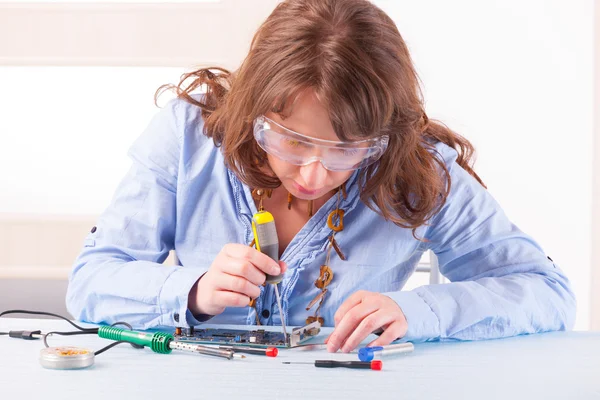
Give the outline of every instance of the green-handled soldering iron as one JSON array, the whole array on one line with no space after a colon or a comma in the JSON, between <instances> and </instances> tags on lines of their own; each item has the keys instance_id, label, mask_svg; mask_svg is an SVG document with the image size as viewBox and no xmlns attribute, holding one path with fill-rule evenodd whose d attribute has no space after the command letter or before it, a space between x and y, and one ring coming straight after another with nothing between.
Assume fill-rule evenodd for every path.
<instances>
[{"instance_id":1,"label":"green-handled soldering iron","mask_svg":"<svg viewBox=\"0 0 600 400\"><path fill-rule=\"evenodd\" d=\"M172 335L168 333L159 332L151 333L126 330L119 328L107 326L103 326L98 329L98 337L118 341L122 341L148 347L155 352L163 354L167 354L174 350L179 350L226 358L228 359L237 358L246 358L242 355L238 354L231 350L226 350L195 344L180 342L176 341Z\"/></svg>"}]
</instances>

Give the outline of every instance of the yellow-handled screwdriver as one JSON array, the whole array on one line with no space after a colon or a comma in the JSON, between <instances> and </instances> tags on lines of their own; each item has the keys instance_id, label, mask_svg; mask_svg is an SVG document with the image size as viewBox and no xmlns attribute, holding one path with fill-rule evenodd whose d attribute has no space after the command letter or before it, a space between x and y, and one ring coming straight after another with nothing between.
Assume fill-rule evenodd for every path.
<instances>
[{"instance_id":1,"label":"yellow-handled screwdriver","mask_svg":"<svg viewBox=\"0 0 600 400\"><path fill-rule=\"evenodd\" d=\"M279 262L279 249L278 238L275 223L272 214L264 210L260 210L252 217L252 227L254 235L255 243L257 250L267 255L277 262ZM281 305L281 301L277 285L283 278L283 273L276 276L272 275L266 275L266 283L273 284L280 314L285 343L288 344L284 313Z\"/></svg>"}]
</instances>

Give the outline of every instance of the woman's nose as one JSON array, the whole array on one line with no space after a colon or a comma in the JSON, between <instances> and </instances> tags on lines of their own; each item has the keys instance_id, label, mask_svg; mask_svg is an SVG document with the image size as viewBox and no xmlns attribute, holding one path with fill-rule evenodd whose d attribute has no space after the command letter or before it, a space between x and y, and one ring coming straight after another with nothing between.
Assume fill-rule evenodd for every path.
<instances>
[{"instance_id":1,"label":"woman's nose","mask_svg":"<svg viewBox=\"0 0 600 400\"><path fill-rule=\"evenodd\" d=\"M307 165L300 167L300 173L307 188L311 190L314 189L318 189L324 186L325 184L328 172L324 167L321 162L317 160Z\"/></svg>"}]
</instances>

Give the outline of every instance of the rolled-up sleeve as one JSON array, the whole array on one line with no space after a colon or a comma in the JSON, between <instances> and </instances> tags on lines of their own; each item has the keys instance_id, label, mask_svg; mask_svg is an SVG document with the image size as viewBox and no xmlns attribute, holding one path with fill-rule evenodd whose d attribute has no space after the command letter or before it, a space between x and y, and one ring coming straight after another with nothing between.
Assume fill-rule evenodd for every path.
<instances>
[{"instance_id":1,"label":"rolled-up sleeve","mask_svg":"<svg viewBox=\"0 0 600 400\"><path fill-rule=\"evenodd\" d=\"M511 223L501 208L486 189L455 162L456 152L447 148L441 150L451 175L451 191L441 211L432 218L425 234L426 246L437 255L441 273L449 279L452 283L422 286L412 291L385 293L398 303L403 310L408 323L408 332L403 340L417 341L438 340L472 340L496 338L548 331L572 329L575 320L576 302L567 277L534 240Z\"/></svg>"},{"instance_id":2,"label":"rolled-up sleeve","mask_svg":"<svg viewBox=\"0 0 600 400\"><path fill-rule=\"evenodd\" d=\"M187 300L189 291L206 269L176 266L167 266L162 264L174 246L177 183L183 131L178 125L179 101L173 100L157 113L143 133L130 148L129 155L134 163L118 187L109 207L101 214L96 227L85 239L84 246L76 260L70 275L66 301L69 312L79 320L96 323L112 323L118 321L126 321L140 330L160 326L184 326L188 323L198 323L188 312Z\"/></svg>"}]
</instances>

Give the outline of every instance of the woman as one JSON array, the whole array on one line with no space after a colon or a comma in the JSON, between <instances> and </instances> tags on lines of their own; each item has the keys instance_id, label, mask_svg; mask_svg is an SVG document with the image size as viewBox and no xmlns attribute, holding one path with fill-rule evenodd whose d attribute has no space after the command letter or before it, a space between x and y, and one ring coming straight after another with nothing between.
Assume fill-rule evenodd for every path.
<instances>
[{"instance_id":1,"label":"woman","mask_svg":"<svg viewBox=\"0 0 600 400\"><path fill-rule=\"evenodd\" d=\"M297 327L316 320L335 328L328 340L328 351L350 351L375 330L381 334L371 345L385 345L399 338L410 341L483 339L572 328L576 303L567 278L535 242L510 222L471 167L472 146L466 139L427 118L408 50L392 20L375 6L364 0L290 0L279 4L255 35L249 53L235 74L219 68L201 69L185 76L176 88L178 96L159 113L129 151L134 163L111 203L89 235L72 271L67 298L68 309L78 319L98 323L125 320L141 329L162 326L191 326L203 323L280 324L282 319ZM253 238L251 219L260 208L273 214L278 236L280 263L249 246ZM438 255L440 270L452 283L400 291L428 249ZM282 314L277 308L273 285L263 285L267 275L281 275ZM160 265L174 248L181 265L170 267ZM195 89L206 87L205 95L191 94Z\"/></svg>"}]
</instances>

